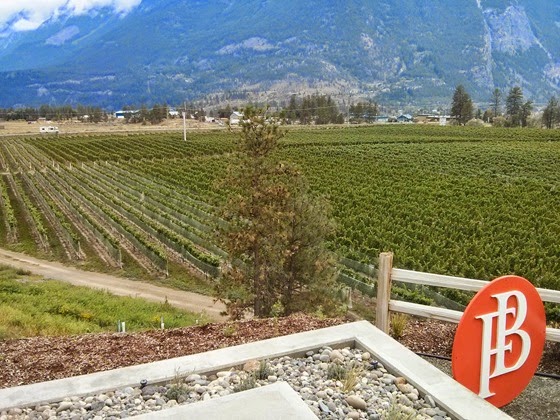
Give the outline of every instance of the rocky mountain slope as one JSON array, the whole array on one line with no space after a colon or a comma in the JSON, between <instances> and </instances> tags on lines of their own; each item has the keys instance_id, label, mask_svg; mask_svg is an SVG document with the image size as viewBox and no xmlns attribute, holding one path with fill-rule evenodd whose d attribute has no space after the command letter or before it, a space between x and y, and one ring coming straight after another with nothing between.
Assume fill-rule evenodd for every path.
<instances>
[{"instance_id":1,"label":"rocky mountain slope","mask_svg":"<svg viewBox=\"0 0 560 420\"><path fill-rule=\"evenodd\" d=\"M177 103L207 95L212 98L227 91L230 97L245 96L245 92L268 91L268 100L285 98L292 93L315 92L331 93L339 100L362 96L388 103L426 105L447 104L455 86L462 82L478 102L487 102L494 87L506 89L519 84L527 96L541 103L560 90L560 4L554 0L458 0L451 3L444 0L351 0L343 3L331 1L257 0L221 0L212 2L189 0L144 0L127 15L116 15L105 9L74 17L60 17L47 21L35 31L4 33L0 41L0 106L75 103L79 102L112 107L130 104Z\"/></svg>"}]
</instances>

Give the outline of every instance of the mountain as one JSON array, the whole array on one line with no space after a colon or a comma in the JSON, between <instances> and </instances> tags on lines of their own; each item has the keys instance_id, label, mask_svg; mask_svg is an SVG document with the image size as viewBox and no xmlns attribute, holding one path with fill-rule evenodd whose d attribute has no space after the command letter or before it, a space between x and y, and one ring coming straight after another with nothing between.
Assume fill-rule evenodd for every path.
<instances>
[{"instance_id":1,"label":"mountain","mask_svg":"<svg viewBox=\"0 0 560 420\"><path fill-rule=\"evenodd\" d=\"M216 98L244 96L244 92L268 92L267 100L284 97L292 93L330 92L337 99L368 97L384 103L425 105L448 104L455 86L462 83L477 102L487 103L495 86L506 91L514 85L521 85L526 97L541 103L560 91L560 4L555 0L390 0L305 1L285 0L143 0L140 5L124 16L116 15L107 9L99 9L82 16L53 18L34 31L12 33L0 39L0 106L81 103L117 108L129 104L177 103L203 97Z\"/></svg>"}]
</instances>

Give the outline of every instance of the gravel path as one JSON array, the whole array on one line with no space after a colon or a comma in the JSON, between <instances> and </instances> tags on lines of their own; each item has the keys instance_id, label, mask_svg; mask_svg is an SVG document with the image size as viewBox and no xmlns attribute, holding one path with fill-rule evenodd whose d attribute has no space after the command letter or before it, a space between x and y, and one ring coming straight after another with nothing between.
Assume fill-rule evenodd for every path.
<instances>
[{"instance_id":1,"label":"gravel path","mask_svg":"<svg viewBox=\"0 0 560 420\"><path fill-rule=\"evenodd\" d=\"M167 299L170 304L178 308L193 312L204 312L212 321L223 321L227 319L219 314L225 310L225 306L211 297L195 293L166 288L147 283L99 273L84 271L55 262L42 260L20 253L0 249L0 264L5 264L37 274L48 278L66 282L78 286L83 286L106 290L116 295L138 297L151 301L160 303Z\"/></svg>"}]
</instances>

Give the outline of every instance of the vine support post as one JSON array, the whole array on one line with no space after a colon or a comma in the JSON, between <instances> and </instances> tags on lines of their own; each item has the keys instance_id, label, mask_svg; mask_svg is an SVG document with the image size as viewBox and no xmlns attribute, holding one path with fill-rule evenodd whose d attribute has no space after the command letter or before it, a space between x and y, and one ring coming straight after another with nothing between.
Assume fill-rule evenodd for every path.
<instances>
[{"instance_id":1,"label":"vine support post","mask_svg":"<svg viewBox=\"0 0 560 420\"><path fill-rule=\"evenodd\" d=\"M389 252L380 253L379 260L377 292L376 315L376 326L385 333L388 333L390 328L389 321L389 304L391 293L391 275L393 259L393 254Z\"/></svg>"}]
</instances>

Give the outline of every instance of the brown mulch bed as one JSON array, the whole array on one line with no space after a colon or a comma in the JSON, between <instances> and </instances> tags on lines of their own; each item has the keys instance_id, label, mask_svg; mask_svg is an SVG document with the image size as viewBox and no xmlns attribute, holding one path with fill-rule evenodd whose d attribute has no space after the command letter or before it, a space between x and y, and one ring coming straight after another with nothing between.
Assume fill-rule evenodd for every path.
<instances>
[{"instance_id":1,"label":"brown mulch bed","mask_svg":"<svg viewBox=\"0 0 560 420\"><path fill-rule=\"evenodd\" d=\"M40 337L0 341L0 388L9 387L91 373L213 350L259 340L332 326L347 322L343 319L319 319L300 314L277 320L270 319L245 321L234 323L217 324L168 330L121 334L117 333L93 334L65 337ZM415 352L450 356L456 325L435 321L411 319L408 323L403 336L399 341ZM548 373L560 374L560 346L556 343L548 343L539 370Z\"/></svg>"},{"instance_id":2,"label":"brown mulch bed","mask_svg":"<svg viewBox=\"0 0 560 420\"><path fill-rule=\"evenodd\" d=\"M243 321L234 323L219 323L193 327L122 334L116 333L92 334L62 337L38 337L0 341L0 388L10 387L80 375L188 355L275 337L337 325L347 321L340 319L320 319L298 314L285 318L278 319L277 323L272 319Z\"/></svg>"}]
</instances>

